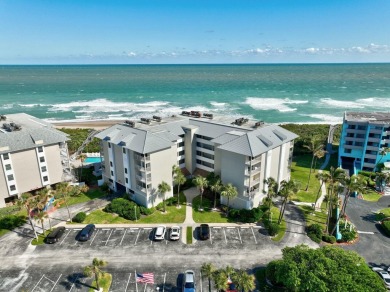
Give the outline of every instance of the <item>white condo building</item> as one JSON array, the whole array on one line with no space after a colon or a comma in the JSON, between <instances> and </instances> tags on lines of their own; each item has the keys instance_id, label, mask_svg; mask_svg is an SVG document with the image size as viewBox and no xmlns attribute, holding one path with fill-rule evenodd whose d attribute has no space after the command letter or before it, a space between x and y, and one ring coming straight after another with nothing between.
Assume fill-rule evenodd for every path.
<instances>
[{"instance_id":1,"label":"white condo building","mask_svg":"<svg viewBox=\"0 0 390 292\"><path fill-rule=\"evenodd\" d=\"M7 203L17 199L19 195L25 192L30 192L71 178L70 172L68 151L66 143L69 139L66 134L53 128L51 124L27 114L20 113L0 116L0 207L4 207Z\"/></svg>"},{"instance_id":2,"label":"white condo building","mask_svg":"<svg viewBox=\"0 0 390 292\"><path fill-rule=\"evenodd\" d=\"M278 182L290 179L290 166L292 158L293 142L297 135L276 125L266 124L245 119L235 119L227 117L214 117L210 114L199 117L201 113L195 112L195 116L188 112L183 112L187 115L175 116L162 119L154 116L152 120L144 118L139 122L128 121L122 124L115 125L99 133L96 137L101 139L103 178L113 190L118 191L122 190L130 194L135 201L147 207L151 207L161 202L157 189L159 184L164 181L172 186L172 165L178 165L186 175L193 175L199 173L214 172L220 176L223 183L231 183L238 189L238 195L230 204L235 208L243 208L250 209L257 206L265 195L266 187L263 182L266 178L272 177ZM173 196L171 191L165 198ZM222 196L222 203L227 203Z\"/></svg>"}]
</instances>

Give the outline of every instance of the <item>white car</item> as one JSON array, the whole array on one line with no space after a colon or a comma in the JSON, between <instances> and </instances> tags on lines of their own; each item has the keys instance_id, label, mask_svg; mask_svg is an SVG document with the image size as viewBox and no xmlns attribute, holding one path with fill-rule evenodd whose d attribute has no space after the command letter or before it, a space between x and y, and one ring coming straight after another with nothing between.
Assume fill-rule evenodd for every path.
<instances>
[{"instance_id":1,"label":"white car","mask_svg":"<svg viewBox=\"0 0 390 292\"><path fill-rule=\"evenodd\" d=\"M373 267L372 270L376 272L382 279L387 287L390 287L390 277L389 273L381 268L377 267Z\"/></svg>"},{"instance_id":2,"label":"white car","mask_svg":"<svg viewBox=\"0 0 390 292\"><path fill-rule=\"evenodd\" d=\"M161 225L157 227L155 233L154 239L157 240L163 240L165 239L166 227L163 225Z\"/></svg>"},{"instance_id":3,"label":"white car","mask_svg":"<svg viewBox=\"0 0 390 292\"><path fill-rule=\"evenodd\" d=\"M172 226L170 229L170 240L179 240L180 238L180 227L178 226Z\"/></svg>"}]
</instances>

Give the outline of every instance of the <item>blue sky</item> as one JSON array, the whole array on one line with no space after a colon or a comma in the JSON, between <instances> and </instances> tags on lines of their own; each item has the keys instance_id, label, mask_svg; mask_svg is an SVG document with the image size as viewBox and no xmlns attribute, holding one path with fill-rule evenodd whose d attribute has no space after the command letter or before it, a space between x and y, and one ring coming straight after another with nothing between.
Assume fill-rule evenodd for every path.
<instances>
[{"instance_id":1,"label":"blue sky","mask_svg":"<svg viewBox=\"0 0 390 292\"><path fill-rule=\"evenodd\" d=\"M155 0L125 1L109 0L105 1L93 0L45 0L0 0L0 64L100 64L201 63L275 63L298 62L390 62L390 0L241 0L195 0L159 1Z\"/></svg>"}]
</instances>

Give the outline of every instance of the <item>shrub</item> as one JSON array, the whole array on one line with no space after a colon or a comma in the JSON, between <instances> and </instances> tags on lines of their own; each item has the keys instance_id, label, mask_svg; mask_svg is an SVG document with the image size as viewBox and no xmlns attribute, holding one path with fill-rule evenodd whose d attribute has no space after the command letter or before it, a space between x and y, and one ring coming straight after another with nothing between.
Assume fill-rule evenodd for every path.
<instances>
[{"instance_id":1,"label":"shrub","mask_svg":"<svg viewBox=\"0 0 390 292\"><path fill-rule=\"evenodd\" d=\"M383 221L382 224L382 226L386 234L390 236L390 221Z\"/></svg>"},{"instance_id":2,"label":"shrub","mask_svg":"<svg viewBox=\"0 0 390 292\"><path fill-rule=\"evenodd\" d=\"M334 236L325 234L322 236L322 240L325 242L327 242L333 244L336 242L336 238Z\"/></svg>"},{"instance_id":3,"label":"shrub","mask_svg":"<svg viewBox=\"0 0 390 292\"><path fill-rule=\"evenodd\" d=\"M177 205L177 197L175 196L172 197L165 200L166 206L170 206Z\"/></svg>"},{"instance_id":4,"label":"shrub","mask_svg":"<svg viewBox=\"0 0 390 292\"><path fill-rule=\"evenodd\" d=\"M355 230L353 228L352 231L349 231L349 229L340 228L339 230L342 236L340 242L348 242L352 241L356 238L357 234Z\"/></svg>"},{"instance_id":5,"label":"shrub","mask_svg":"<svg viewBox=\"0 0 390 292\"><path fill-rule=\"evenodd\" d=\"M229 214L229 218L235 221L238 221L248 223L253 223L259 221L263 214L263 213L260 208L254 208L250 210L244 209L230 209Z\"/></svg>"},{"instance_id":6,"label":"shrub","mask_svg":"<svg viewBox=\"0 0 390 292\"><path fill-rule=\"evenodd\" d=\"M126 219L131 220L139 219L140 217L140 209L137 204L133 202L123 198L116 198L118 199L114 199L111 203L107 205L104 209L105 212L114 213L115 213L122 217Z\"/></svg>"},{"instance_id":7,"label":"shrub","mask_svg":"<svg viewBox=\"0 0 390 292\"><path fill-rule=\"evenodd\" d=\"M270 236L274 236L278 234L280 230L280 225L279 225L276 223L272 223L268 225L267 229Z\"/></svg>"},{"instance_id":8,"label":"shrub","mask_svg":"<svg viewBox=\"0 0 390 292\"><path fill-rule=\"evenodd\" d=\"M146 215L150 215L154 213L155 209L156 208L147 208L143 206L139 206L140 212L141 214Z\"/></svg>"},{"instance_id":9,"label":"shrub","mask_svg":"<svg viewBox=\"0 0 390 292\"><path fill-rule=\"evenodd\" d=\"M26 221L24 216L12 215L7 215L0 219L0 229L6 229L11 230L24 224L25 222Z\"/></svg>"},{"instance_id":10,"label":"shrub","mask_svg":"<svg viewBox=\"0 0 390 292\"><path fill-rule=\"evenodd\" d=\"M317 224L311 224L307 229L307 235L314 241L318 243L320 243L322 239L323 231L321 225Z\"/></svg>"},{"instance_id":11,"label":"shrub","mask_svg":"<svg viewBox=\"0 0 390 292\"><path fill-rule=\"evenodd\" d=\"M72 221L73 221L77 223L81 223L85 220L86 216L87 216L85 212L81 212L77 213L72 219Z\"/></svg>"}]
</instances>

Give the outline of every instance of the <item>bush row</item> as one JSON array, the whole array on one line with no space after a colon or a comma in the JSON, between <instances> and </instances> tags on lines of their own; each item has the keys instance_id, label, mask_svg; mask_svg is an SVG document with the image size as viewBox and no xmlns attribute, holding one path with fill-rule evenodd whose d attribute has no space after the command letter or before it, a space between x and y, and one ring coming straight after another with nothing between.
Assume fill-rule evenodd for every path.
<instances>
[{"instance_id":1,"label":"bush row","mask_svg":"<svg viewBox=\"0 0 390 292\"><path fill-rule=\"evenodd\" d=\"M135 220L140 218L140 209L138 205L134 202L124 198L119 198L115 199L104 208L104 211L110 213L115 213L124 218L130 220Z\"/></svg>"},{"instance_id":2,"label":"bush row","mask_svg":"<svg viewBox=\"0 0 390 292\"><path fill-rule=\"evenodd\" d=\"M261 219L263 215L263 211L258 207L250 210L244 209L239 209L241 210L235 209L231 209L229 212L229 218L235 221L237 221L247 223L252 223L257 222Z\"/></svg>"},{"instance_id":3,"label":"bush row","mask_svg":"<svg viewBox=\"0 0 390 292\"><path fill-rule=\"evenodd\" d=\"M390 221L383 221L382 226L387 235L389 235L390 237Z\"/></svg>"},{"instance_id":4,"label":"bush row","mask_svg":"<svg viewBox=\"0 0 390 292\"><path fill-rule=\"evenodd\" d=\"M25 216L17 215L7 215L0 219L0 229L4 229L11 230L22 225L26 222Z\"/></svg>"},{"instance_id":5,"label":"bush row","mask_svg":"<svg viewBox=\"0 0 390 292\"><path fill-rule=\"evenodd\" d=\"M319 243L322 241L323 233L322 226L318 224L311 224L307 229L307 233L308 237L314 241L314 242Z\"/></svg>"}]
</instances>

